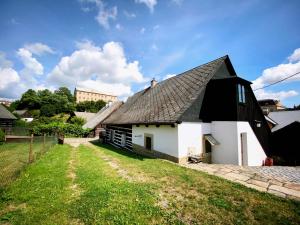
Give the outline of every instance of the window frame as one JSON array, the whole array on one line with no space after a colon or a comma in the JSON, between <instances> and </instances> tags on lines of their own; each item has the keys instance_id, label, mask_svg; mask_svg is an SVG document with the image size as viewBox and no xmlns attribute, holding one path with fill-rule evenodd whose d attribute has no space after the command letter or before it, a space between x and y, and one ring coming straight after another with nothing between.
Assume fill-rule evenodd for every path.
<instances>
[{"instance_id":1,"label":"window frame","mask_svg":"<svg viewBox=\"0 0 300 225\"><path fill-rule=\"evenodd\" d=\"M237 86L238 102L240 104L246 104L246 98L245 87L244 85L239 83Z\"/></svg>"}]
</instances>

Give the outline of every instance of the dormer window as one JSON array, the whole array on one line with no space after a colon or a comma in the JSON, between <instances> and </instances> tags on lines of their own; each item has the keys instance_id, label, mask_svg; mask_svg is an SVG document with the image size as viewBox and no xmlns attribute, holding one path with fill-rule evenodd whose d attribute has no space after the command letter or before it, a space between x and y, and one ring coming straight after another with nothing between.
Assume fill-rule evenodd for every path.
<instances>
[{"instance_id":1,"label":"dormer window","mask_svg":"<svg viewBox=\"0 0 300 225\"><path fill-rule=\"evenodd\" d=\"M238 84L238 99L239 103L246 103L245 96L245 89L244 85Z\"/></svg>"}]
</instances>

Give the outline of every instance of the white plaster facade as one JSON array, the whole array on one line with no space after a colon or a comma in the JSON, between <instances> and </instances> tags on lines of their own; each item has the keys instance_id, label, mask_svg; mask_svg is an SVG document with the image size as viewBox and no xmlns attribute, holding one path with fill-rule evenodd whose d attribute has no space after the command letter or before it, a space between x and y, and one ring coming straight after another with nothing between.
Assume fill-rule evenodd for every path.
<instances>
[{"instance_id":1,"label":"white plaster facade","mask_svg":"<svg viewBox=\"0 0 300 225\"><path fill-rule=\"evenodd\" d=\"M237 165L260 166L266 158L264 151L248 122L226 121L215 121L211 123L193 122L183 122L173 127L169 125L160 125L159 127L152 125L147 126L141 125L132 127L132 143L145 147L144 137L146 133L153 135L153 149L177 158L184 158L188 156L189 151L192 151L193 153L200 154L205 152L204 141L204 134L210 134L221 144L212 146L211 158L212 156L212 163L231 164Z\"/></svg>"}]
</instances>

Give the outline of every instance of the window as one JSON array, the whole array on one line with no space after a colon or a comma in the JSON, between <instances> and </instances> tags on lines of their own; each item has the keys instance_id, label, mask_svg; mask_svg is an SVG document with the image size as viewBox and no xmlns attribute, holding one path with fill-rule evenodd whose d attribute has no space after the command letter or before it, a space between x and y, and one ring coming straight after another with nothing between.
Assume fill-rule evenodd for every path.
<instances>
[{"instance_id":1,"label":"window","mask_svg":"<svg viewBox=\"0 0 300 225\"><path fill-rule=\"evenodd\" d=\"M147 150L151 150L152 148L152 142L151 137L145 137L145 145L147 146L145 146Z\"/></svg>"},{"instance_id":2,"label":"window","mask_svg":"<svg viewBox=\"0 0 300 225\"><path fill-rule=\"evenodd\" d=\"M239 103L246 103L245 96L245 89L244 85L238 84L238 99Z\"/></svg>"}]
</instances>

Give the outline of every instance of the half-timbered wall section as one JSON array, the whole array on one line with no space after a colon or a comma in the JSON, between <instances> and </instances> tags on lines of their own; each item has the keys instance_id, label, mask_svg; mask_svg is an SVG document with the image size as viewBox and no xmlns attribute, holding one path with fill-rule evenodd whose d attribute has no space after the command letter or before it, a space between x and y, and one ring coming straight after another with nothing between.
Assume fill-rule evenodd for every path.
<instances>
[{"instance_id":1,"label":"half-timbered wall section","mask_svg":"<svg viewBox=\"0 0 300 225\"><path fill-rule=\"evenodd\" d=\"M112 125L106 127L106 141L114 146L119 148L123 148L131 151L132 149L132 130L131 126L118 126L116 125L112 126Z\"/></svg>"}]
</instances>

